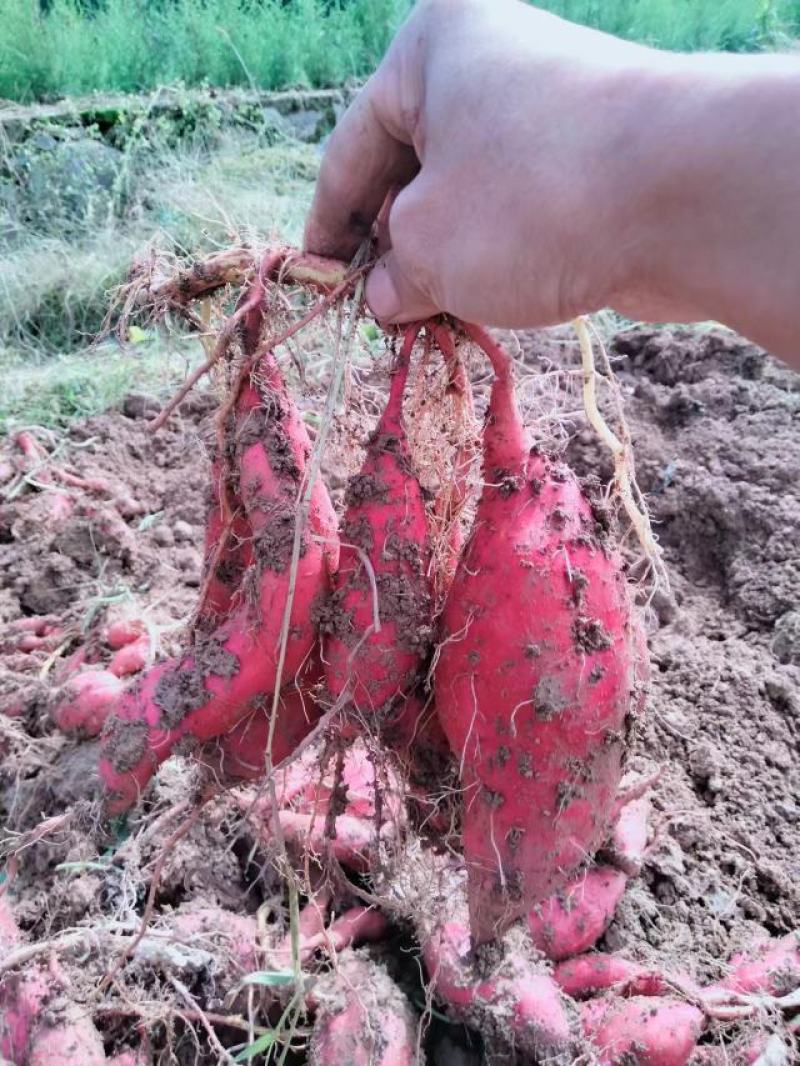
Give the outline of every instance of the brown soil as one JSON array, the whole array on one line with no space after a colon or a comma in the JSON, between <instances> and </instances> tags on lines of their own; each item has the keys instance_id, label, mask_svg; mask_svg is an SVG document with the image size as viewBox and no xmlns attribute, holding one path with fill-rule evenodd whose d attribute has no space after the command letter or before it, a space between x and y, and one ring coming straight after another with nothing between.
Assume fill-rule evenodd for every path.
<instances>
[{"instance_id":1,"label":"brown soil","mask_svg":"<svg viewBox=\"0 0 800 1066\"><path fill-rule=\"evenodd\" d=\"M652 687L647 716L634 746L633 767L664 769L653 796L655 838L641 877L632 882L601 947L715 977L731 952L765 931L777 935L800 927L800 477L800 378L730 334L638 329L617 335L610 351L622 386L636 451L638 480L649 502L673 587L652 592L643 579L652 661ZM26 490L0 507L0 626L31 614L58 615L65 632L58 647L27 654L0 640L0 709L26 706L22 719L0 719L0 803L9 831L24 832L72 809L73 818L21 852L12 888L16 917L30 939L45 939L70 926L108 920L140 921L153 868L164 842L180 823L197 782L189 761L171 760L159 773L142 811L110 831L121 860L96 870L98 830L79 809L96 760L96 744L77 745L54 733L42 711L63 659L84 643L98 663L111 657L100 636L101 622L119 613L143 616L161 631L161 650L177 652L199 590L213 395L198 392L156 437L145 429L154 404L146 397L129 397L121 409L76 425L62 438L62 453L79 473L111 477L116 491L62 520L50 519L49 491ZM215 802L173 847L161 875L154 922L167 921L171 908L210 902L252 915L264 903L282 916L282 892L231 803ZM576 366L574 351L556 331L522 337L524 361L558 398L559 409L576 412L574 379L552 368ZM610 478L610 461L578 413L556 427L542 420L535 427L559 443L579 474ZM461 1027L434 1023L427 1040L430 1062L479 1064L476 1039ZM176 996L161 971L144 968L137 974L137 1009L158 1029L159 1019L140 1005ZM104 1015L101 1028L109 1050L125 1045L137 1018ZM184 1030L172 1030L174 1062L217 1062L205 1043L201 1056ZM200 962L191 993L214 1009L222 1009L212 969ZM95 988L108 959L71 966L77 998ZM356 465L327 472L340 495ZM173 812L159 836L146 836L153 817ZM350 492L373 497L380 487L350 484ZM11 852L21 838L8 837Z\"/></svg>"}]
</instances>

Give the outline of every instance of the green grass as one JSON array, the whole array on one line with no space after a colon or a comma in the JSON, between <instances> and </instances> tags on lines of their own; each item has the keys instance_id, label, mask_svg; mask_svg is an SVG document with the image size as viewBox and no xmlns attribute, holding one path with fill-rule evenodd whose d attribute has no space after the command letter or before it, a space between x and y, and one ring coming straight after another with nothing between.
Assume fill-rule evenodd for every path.
<instances>
[{"instance_id":1,"label":"green grass","mask_svg":"<svg viewBox=\"0 0 800 1066\"><path fill-rule=\"evenodd\" d=\"M257 135L230 135L223 137L212 154L187 150L153 153L137 168L124 213L108 215L102 225L91 224L81 219L61 215L57 199L59 190L47 188L54 223L48 228L19 226L8 241L0 240L0 350L9 349L19 354L51 355L84 347L99 331L109 305L109 291L123 280L135 256L153 242L169 250L201 252L247 240L280 237L298 243L318 164L318 152L314 147L289 143L264 146Z\"/></svg>"},{"instance_id":2,"label":"green grass","mask_svg":"<svg viewBox=\"0 0 800 1066\"><path fill-rule=\"evenodd\" d=\"M41 13L40 0L0 0L3 28L0 37L0 98L31 100L98 90L137 91L180 81L188 85L255 85L268 88L331 85L369 72L379 60L396 26L411 6L411 0L49 0L46 14ZM543 0L542 6L568 17L624 36L675 49L715 49L744 50L770 46L785 37L800 34L800 0Z\"/></svg>"},{"instance_id":3,"label":"green grass","mask_svg":"<svg viewBox=\"0 0 800 1066\"><path fill-rule=\"evenodd\" d=\"M138 168L125 214L109 217L104 225L65 235L55 223L49 232L23 232L0 249L0 434L20 425L63 426L72 419L103 411L135 387L162 393L171 389L184 374L188 360L199 358L199 344L186 342L169 347L161 336L148 334L140 343L122 349L113 341L93 347L90 343L102 325L110 300L110 291L123 280L135 256L145 254L150 243L175 252L203 252L245 241L259 242L279 236L297 244L311 196L319 158L317 147L289 142L265 146L259 135L232 131L222 136L212 153L187 148L150 154L147 165Z\"/></svg>"},{"instance_id":4,"label":"green grass","mask_svg":"<svg viewBox=\"0 0 800 1066\"><path fill-rule=\"evenodd\" d=\"M0 371L4 384L0 399L0 435L24 426L63 428L73 420L98 414L119 403L128 392L140 390L162 396L171 393L185 377L188 368L198 361L202 353L198 342L188 339L181 343L165 343L162 337L154 333L145 336L139 344L124 349L111 341L95 348L45 360L23 358L8 350L0 353Z\"/></svg>"},{"instance_id":5,"label":"green grass","mask_svg":"<svg viewBox=\"0 0 800 1066\"><path fill-rule=\"evenodd\" d=\"M383 54L393 29L410 6L409 0L352 0L346 3L324 0L135 0L103 0L90 15L81 0L52 0L46 15L41 14L38 0L1 0L3 31L0 37L0 96L22 100L99 90L137 91L179 81L189 85L255 85L269 87L332 85L369 72Z\"/></svg>"}]
</instances>

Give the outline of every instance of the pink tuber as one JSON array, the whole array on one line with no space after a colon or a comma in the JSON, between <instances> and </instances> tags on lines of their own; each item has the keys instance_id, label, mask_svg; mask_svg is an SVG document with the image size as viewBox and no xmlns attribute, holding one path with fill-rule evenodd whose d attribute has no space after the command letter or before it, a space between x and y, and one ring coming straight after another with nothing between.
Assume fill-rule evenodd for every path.
<instances>
[{"instance_id":1,"label":"pink tuber","mask_svg":"<svg viewBox=\"0 0 800 1066\"><path fill-rule=\"evenodd\" d=\"M570 470L529 448L515 401L510 357L483 331L471 326L466 329L492 359L495 376L484 434L484 486L471 537L444 606L440 654L434 675L437 711L461 769L464 794L463 842L469 880L470 922L476 942L491 940L534 905L564 885L608 837L626 749L627 729L640 701L640 624L627 590L622 561L605 538L604 528Z\"/></svg>"}]
</instances>

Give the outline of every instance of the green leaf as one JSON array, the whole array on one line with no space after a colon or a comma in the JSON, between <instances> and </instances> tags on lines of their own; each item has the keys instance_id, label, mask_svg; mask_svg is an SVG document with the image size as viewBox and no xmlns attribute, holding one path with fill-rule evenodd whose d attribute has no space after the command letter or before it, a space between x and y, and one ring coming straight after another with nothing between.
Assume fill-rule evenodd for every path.
<instances>
[{"instance_id":1,"label":"green leaf","mask_svg":"<svg viewBox=\"0 0 800 1066\"><path fill-rule=\"evenodd\" d=\"M137 531L145 531L155 525L164 515L165 511L158 511L144 516L137 525Z\"/></svg>"},{"instance_id":2,"label":"green leaf","mask_svg":"<svg viewBox=\"0 0 800 1066\"><path fill-rule=\"evenodd\" d=\"M149 333L134 324L128 327L128 335L129 341L133 344L141 344L145 342L149 339Z\"/></svg>"},{"instance_id":3,"label":"green leaf","mask_svg":"<svg viewBox=\"0 0 800 1066\"><path fill-rule=\"evenodd\" d=\"M259 1054L267 1050L273 1046L276 1040L276 1035L272 1032L268 1032L263 1034L255 1041L244 1048L234 1056L234 1062L247 1062Z\"/></svg>"},{"instance_id":4,"label":"green leaf","mask_svg":"<svg viewBox=\"0 0 800 1066\"><path fill-rule=\"evenodd\" d=\"M55 870L58 872L81 872L87 870L91 870L105 872L109 867L108 863L104 863L95 861L73 861L71 862L64 862L56 865Z\"/></svg>"},{"instance_id":5,"label":"green leaf","mask_svg":"<svg viewBox=\"0 0 800 1066\"><path fill-rule=\"evenodd\" d=\"M273 987L286 985L292 983L296 977L292 971L257 971L244 976L242 983L246 985L259 985Z\"/></svg>"}]
</instances>

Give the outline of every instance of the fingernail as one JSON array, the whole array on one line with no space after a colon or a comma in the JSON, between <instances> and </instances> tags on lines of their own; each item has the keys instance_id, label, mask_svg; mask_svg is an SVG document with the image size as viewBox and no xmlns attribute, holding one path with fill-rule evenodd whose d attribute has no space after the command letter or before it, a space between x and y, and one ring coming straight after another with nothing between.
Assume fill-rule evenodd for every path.
<instances>
[{"instance_id":1,"label":"fingernail","mask_svg":"<svg viewBox=\"0 0 800 1066\"><path fill-rule=\"evenodd\" d=\"M366 281L365 290L366 303L378 321L391 322L400 313L400 297L388 266L384 261L378 263L369 274Z\"/></svg>"}]
</instances>

